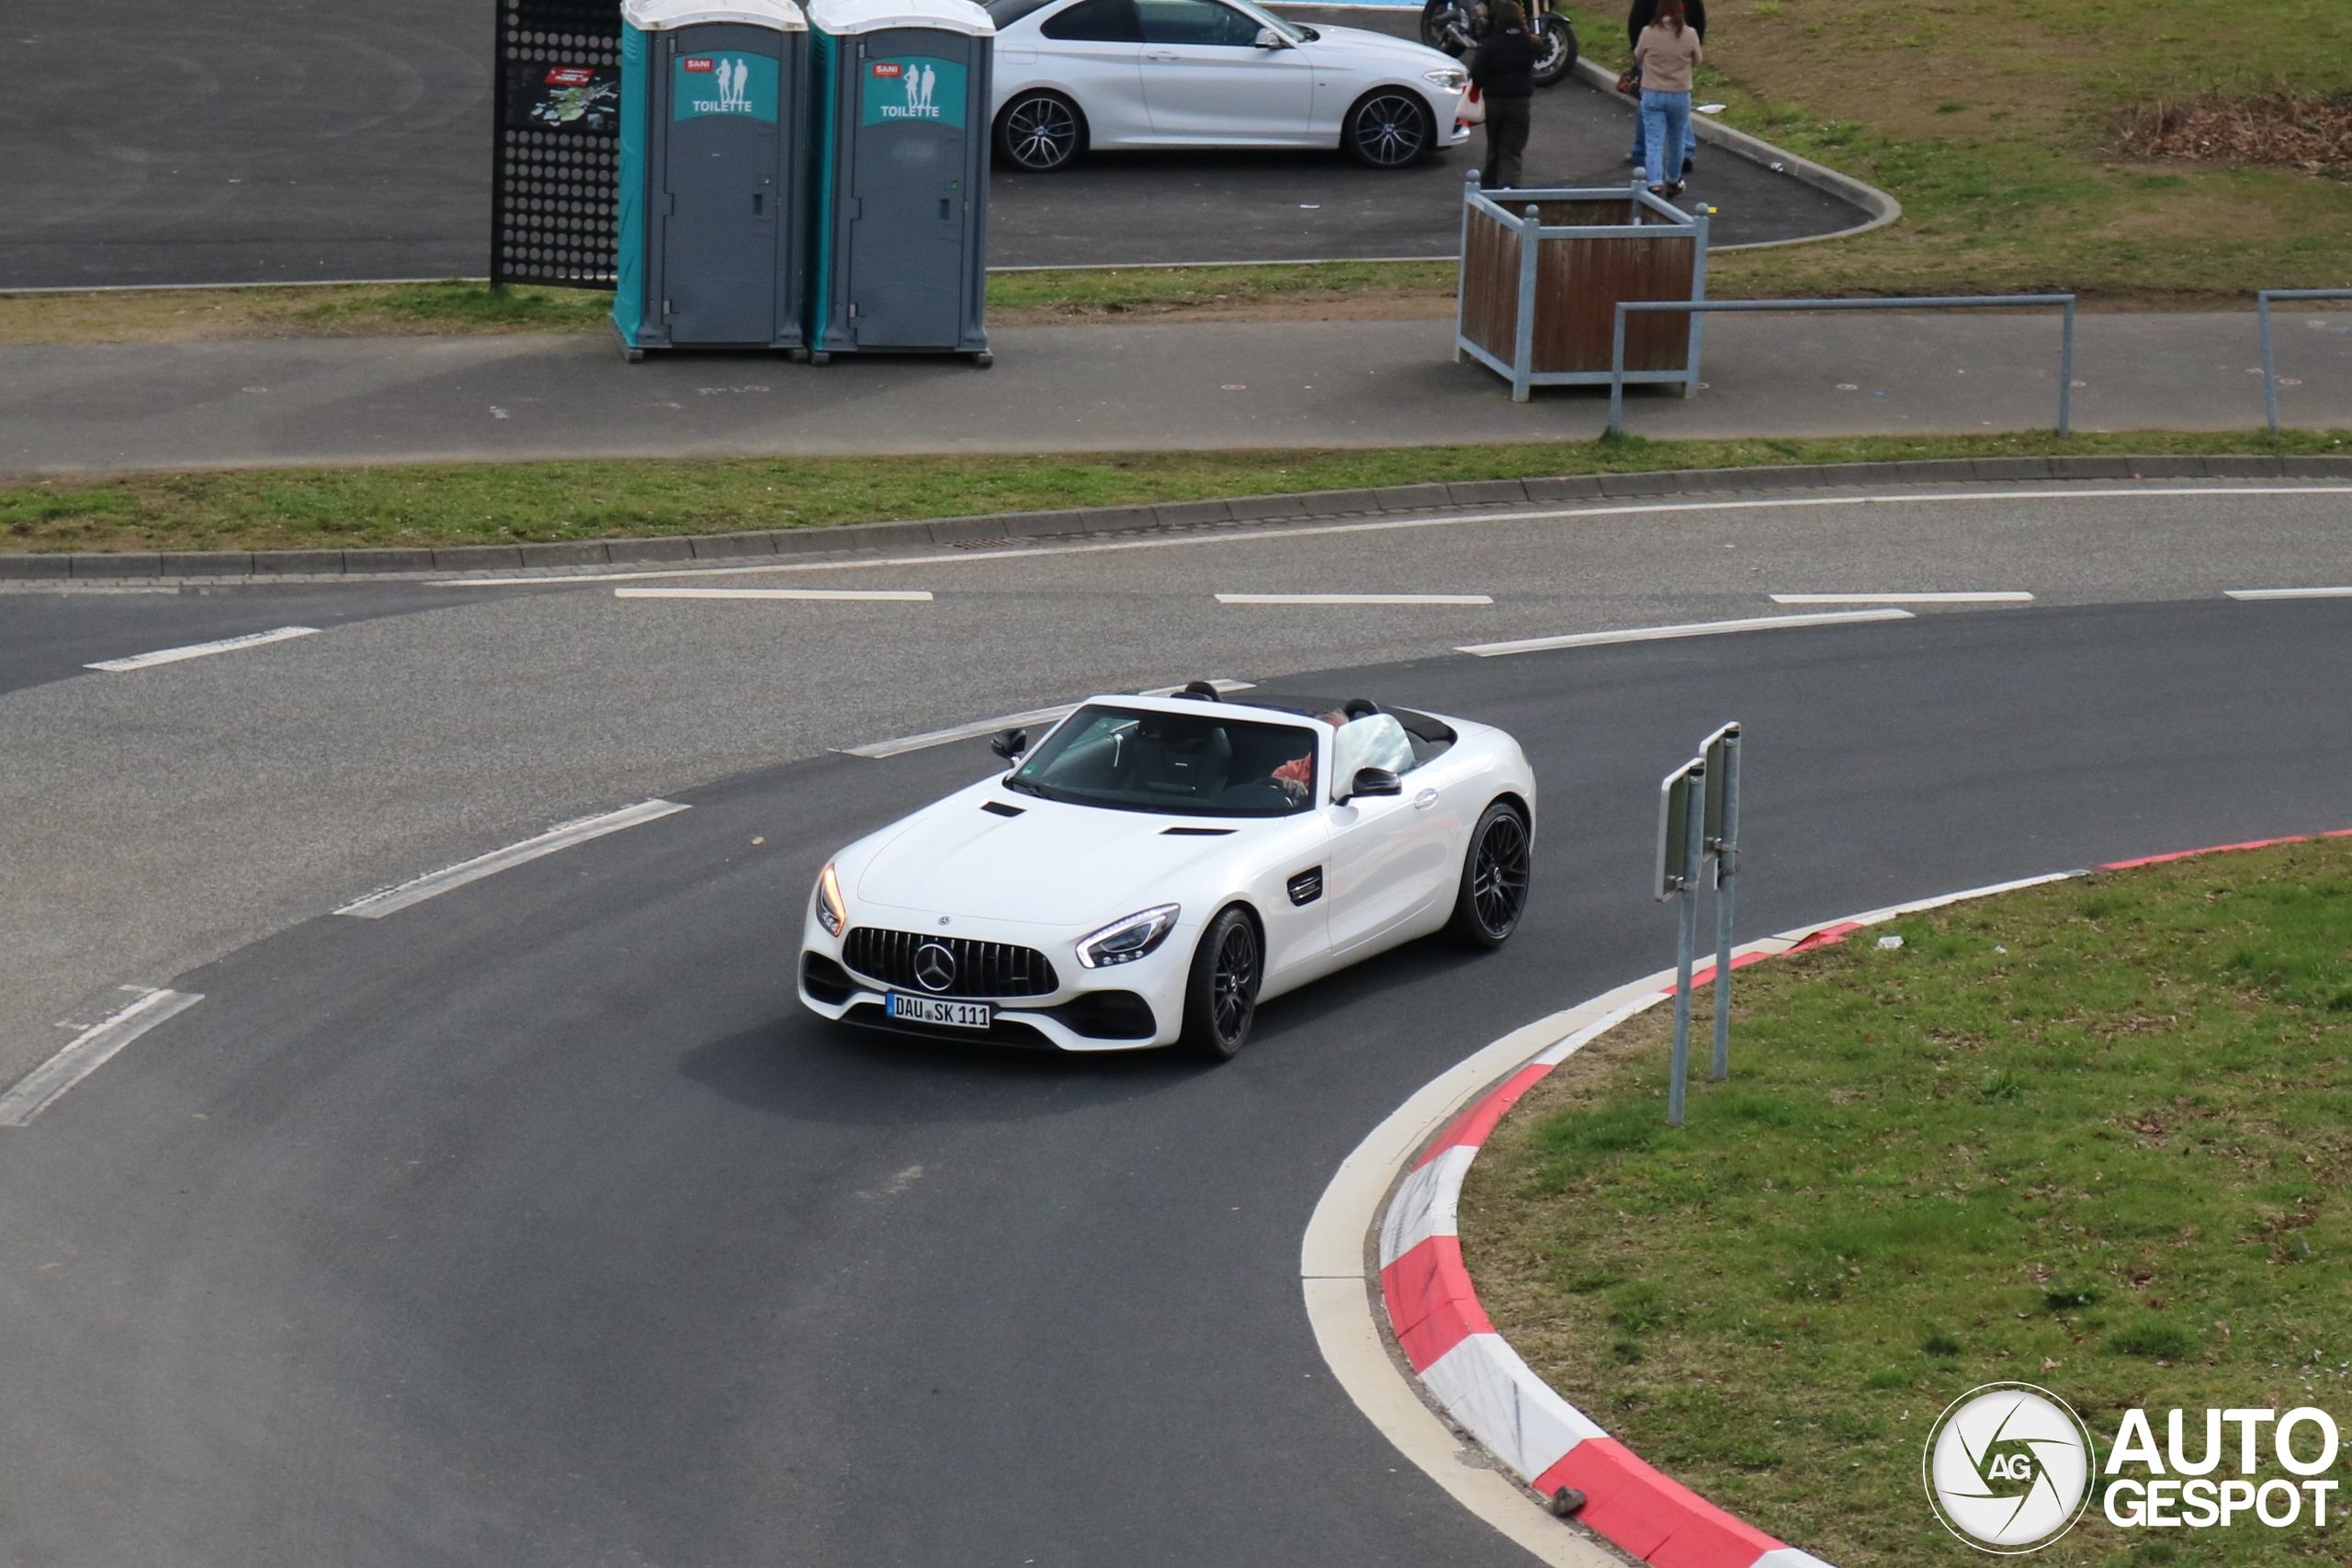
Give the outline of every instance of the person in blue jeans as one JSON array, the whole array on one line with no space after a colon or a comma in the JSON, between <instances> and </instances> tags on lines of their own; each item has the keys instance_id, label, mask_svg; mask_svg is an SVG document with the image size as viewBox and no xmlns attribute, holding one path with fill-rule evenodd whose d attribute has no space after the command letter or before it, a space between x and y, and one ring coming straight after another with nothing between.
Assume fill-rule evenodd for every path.
<instances>
[{"instance_id":1,"label":"person in blue jeans","mask_svg":"<svg viewBox=\"0 0 2352 1568\"><path fill-rule=\"evenodd\" d=\"M1626 32L1629 49L1637 49L1641 33L1655 21L1658 0L1634 0L1627 20ZM1632 144L1624 161L1630 165L1642 165L1645 161L1645 127L1637 104L1632 130ZM1702 45L1709 26L1704 0L1685 0L1686 22L1698 34ZM1686 178L1695 168L1695 136L1686 140L1681 173Z\"/></svg>"},{"instance_id":2,"label":"person in blue jeans","mask_svg":"<svg viewBox=\"0 0 2352 1568\"><path fill-rule=\"evenodd\" d=\"M1704 54L1696 30L1688 24L1684 0L1657 0L1657 17L1637 40L1634 60L1642 73L1641 115L1645 134L1645 164L1652 194L1670 197L1683 191L1682 164L1689 138L1693 73Z\"/></svg>"}]
</instances>

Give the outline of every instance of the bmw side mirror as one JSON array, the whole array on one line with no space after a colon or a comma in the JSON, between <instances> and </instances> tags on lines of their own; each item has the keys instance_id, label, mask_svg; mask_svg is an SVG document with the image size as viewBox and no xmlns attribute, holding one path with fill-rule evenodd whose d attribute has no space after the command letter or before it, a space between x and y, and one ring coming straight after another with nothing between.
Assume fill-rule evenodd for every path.
<instances>
[{"instance_id":1,"label":"bmw side mirror","mask_svg":"<svg viewBox=\"0 0 2352 1568\"><path fill-rule=\"evenodd\" d=\"M1394 773L1384 769L1366 767L1356 772L1351 785L1349 799L1360 796L1395 796L1402 794L1401 779Z\"/></svg>"},{"instance_id":2,"label":"bmw side mirror","mask_svg":"<svg viewBox=\"0 0 2352 1568\"><path fill-rule=\"evenodd\" d=\"M1010 761L1016 759L1026 751L1029 742L1025 729L1011 728L997 733L989 741L990 750L1001 758Z\"/></svg>"},{"instance_id":3,"label":"bmw side mirror","mask_svg":"<svg viewBox=\"0 0 2352 1568\"><path fill-rule=\"evenodd\" d=\"M1289 47L1288 40L1275 29L1271 28L1263 28L1259 30L1255 41L1257 48L1268 50L1277 50Z\"/></svg>"}]
</instances>

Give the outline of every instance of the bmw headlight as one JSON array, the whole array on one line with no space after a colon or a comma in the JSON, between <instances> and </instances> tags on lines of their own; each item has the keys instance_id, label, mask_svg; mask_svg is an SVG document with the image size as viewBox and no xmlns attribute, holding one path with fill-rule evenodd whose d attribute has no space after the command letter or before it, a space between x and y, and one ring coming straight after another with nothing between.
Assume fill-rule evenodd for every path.
<instances>
[{"instance_id":1,"label":"bmw headlight","mask_svg":"<svg viewBox=\"0 0 2352 1568\"><path fill-rule=\"evenodd\" d=\"M1466 86L1468 80L1467 73L1457 67L1442 67L1424 72L1425 80L1447 91L1458 93Z\"/></svg>"},{"instance_id":2,"label":"bmw headlight","mask_svg":"<svg viewBox=\"0 0 2352 1568\"><path fill-rule=\"evenodd\" d=\"M1080 964L1089 969L1103 968L1136 961L1152 953L1162 943L1178 920L1181 906L1170 904L1138 912L1100 929L1079 940L1076 948Z\"/></svg>"},{"instance_id":3,"label":"bmw headlight","mask_svg":"<svg viewBox=\"0 0 2352 1568\"><path fill-rule=\"evenodd\" d=\"M846 922L846 911L834 865L829 863L822 871L818 880L814 897L816 913L820 924L829 935L840 937Z\"/></svg>"}]
</instances>

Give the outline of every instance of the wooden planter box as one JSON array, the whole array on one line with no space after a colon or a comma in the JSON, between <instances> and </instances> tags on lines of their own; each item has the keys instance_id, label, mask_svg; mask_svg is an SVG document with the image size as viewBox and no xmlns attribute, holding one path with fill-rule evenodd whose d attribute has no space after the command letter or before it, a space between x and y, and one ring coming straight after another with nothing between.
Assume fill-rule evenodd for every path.
<instances>
[{"instance_id":1,"label":"wooden planter box","mask_svg":"<svg viewBox=\"0 0 2352 1568\"><path fill-rule=\"evenodd\" d=\"M1610 383L1616 304L1623 300L1703 300L1709 220L1679 211L1643 187L1481 192L1473 181L1465 189L1459 282L1455 358L1474 357L1511 381L1513 400L1525 401L1532 386ZM1700 369L1701 316L1639 313L1627 317L1625 382L1681 382L1686 396L1696 396Z\"/></svg>"}]
</instances>

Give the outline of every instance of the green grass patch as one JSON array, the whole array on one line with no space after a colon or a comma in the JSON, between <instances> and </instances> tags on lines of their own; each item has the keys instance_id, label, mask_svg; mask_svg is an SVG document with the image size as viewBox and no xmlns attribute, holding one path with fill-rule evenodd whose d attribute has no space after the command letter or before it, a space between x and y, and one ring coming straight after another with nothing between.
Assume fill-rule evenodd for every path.
<instances>
[{"instance_id":1,"label":"green grass patch","mask_svg":"<svg viewBox=\"0 0 2352 1568\"><path fill-rule=\"evenodd\" d=\"M1693 1082L1686 1128L1663 1126L1668 1010L1656 1009L1568 1060L1508 1116L1467 1179L1462 1211L1464 1252L1490 1315L1542 1376L1668 1473L1772 1533L1846 1567L1981 1562L1932 1522L1920 1487L1920 1445L1939 1411L1972 1386L1998 1380L2039 1382L2075 1404L2104 1444L2125 1409L2319 1406L2352 1417L2352 1010L2333 1004L2352 990L2352 840L2333 840L2092 876L1900 920L1895 951L1862 939L1743 970L1736 997L1732 1082ZM2202 1563L2341 1562L2335 1530L2204 1530L2179 1544ZM2040 1560L2069 1565L2146 1561L2146 1535L2115 1530L2096 1510Z\"/></svg>"},{"instance_id":2,"label":"green grass patch","mask_svg":"<svg viewBox=\"0 0 2352 1568\"><path fill-rule=\"evenodd\" d=\"M617 460L238 471L51 479L0 488L0 550L318 548L570 540L775 528L1444 481L1689 468L2052 454L2345 453L2351 432L2226 434L2124 433L2083 435L2063 443L2049 434L1664 443L1634 436L1585 442L1371 449L1007 457L937 456L812 459Z\"/></svg>"},{"instance_id":3,"label":"green grass patch","mask_svg":"<svg viewBox=\"0 0 2352 1568\"><path fill-rule=\"evenodd\" d=\"M2130 109L2214 93L2250 99L2289 89L2326 96L2352 90L2352 38L2341 0L2109 0L2076 7L2007 0L1714 0L1702 95L1728 104L1723 120L1881 186L1905 204L1901 224L1839 244L1722 255L1710 268L1718 295L2075 290L2096 301L2189 305L2245 299L2258 288L2343 286L2352 248L2352 186L2335 171L2184 159L2154 165L2118 152L2119 123ZM1587 28L1588 50L1614 65L1625 52L1622 28Z\"/></svg>"}]
</instances>

